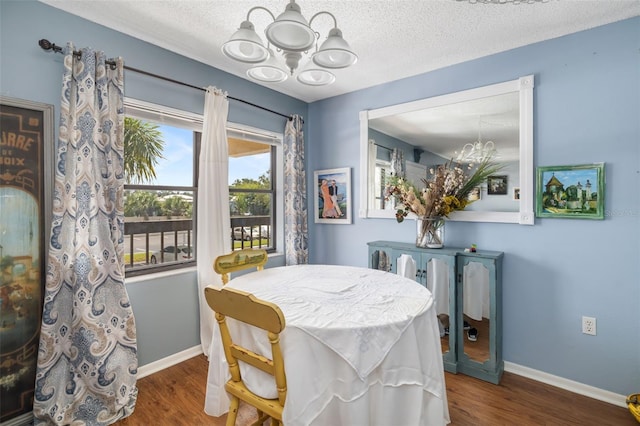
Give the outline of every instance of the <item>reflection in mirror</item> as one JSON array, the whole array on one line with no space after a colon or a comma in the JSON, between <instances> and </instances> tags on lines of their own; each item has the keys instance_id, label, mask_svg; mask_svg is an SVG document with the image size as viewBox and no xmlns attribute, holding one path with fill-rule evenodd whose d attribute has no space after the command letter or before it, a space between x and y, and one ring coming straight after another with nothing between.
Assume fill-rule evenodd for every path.
<instances>
[{"instance_id":1,"label":"reflection in mirror","mask_svg":"<svg viewBox=\"0 0 640 426\"><path fill-rule=\"evenodd\" d=\"M533 224L533 183L532 138L533 76L526 76L517 80L373 110L361 112L361 217L394 217L395 207L389 200L385 200L385 185L391 173L399 174L417 185L426 176L429 168L459 157L464 152L468 158L480 148L495 148L494 159L504 167L496 178L480 187L476 193L477 200L463 211L455 212L450 216L451 220L502 222Z\"/></svg>"},{"instance_id":2,"label":"reflection in mirror","mask_svg":"<svg viewBox=\"0 0 640 426\"><path fill-rule=\"evenodd\" d=\"M439 326L445 333L441 333L442 354L449 352L449 340L454 338L453 329L451 334L449 333L450 325L450 314L449 273L447 264L441 259L432 258L427 262L426 277L426 285L433 295Z\"/></svg>"},{"instance_id":3,"label":"reflection in mirror","mask_svg":"<svg viewBox=\"0 0 640 426\"><path fill-rule=\"evenodd\" d=\"M491 310L490 301L489 270L482 263L476 262L470 262L464 266L463 279L463 313L464 335L463 342L464 353L471 359L478 362L483 363L490 359L490 314Z\"/></svg>"},{"instance_id":4,"label":"reflection in mirror","mask_svg":"<svg viewBox=\"0 0 640 426\"><path fill-rule=\"evenodd\" d=\"M381 270L387 272L391 272L391 259L390 255L386 252L382 250L376 250L371 254L370 264L370 268Z\"/></svg>"}]
</instances>

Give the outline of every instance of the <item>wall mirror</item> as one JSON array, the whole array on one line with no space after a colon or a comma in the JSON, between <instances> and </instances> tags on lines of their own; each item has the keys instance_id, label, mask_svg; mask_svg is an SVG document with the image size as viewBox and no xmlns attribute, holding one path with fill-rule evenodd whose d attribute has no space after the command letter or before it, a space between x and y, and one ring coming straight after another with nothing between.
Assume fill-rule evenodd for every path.
<instances>
[{"instance_id":1,"label":"wall mirror","mask_svg":"<svg viewBox=\"0 0 640 426\"><path fill-rule=\"evenodd\" d=\"M395 218L395 205L384 198L385 180L392 171L392 152L403 153L402 171L406 178L417 184L432 166L448 161L464 149L466 144L487 146L493 144L496 152L495 161L504 165L499 175L479 188L478 199L464 210L452 213L448 219L457 221L517 223L530 225L534 223L533 160L533 74L514 80L449 94L360 112L360 168L361 172L360 187L361 198L359 216L365 218Z\"/></svg>"}]
</instances>

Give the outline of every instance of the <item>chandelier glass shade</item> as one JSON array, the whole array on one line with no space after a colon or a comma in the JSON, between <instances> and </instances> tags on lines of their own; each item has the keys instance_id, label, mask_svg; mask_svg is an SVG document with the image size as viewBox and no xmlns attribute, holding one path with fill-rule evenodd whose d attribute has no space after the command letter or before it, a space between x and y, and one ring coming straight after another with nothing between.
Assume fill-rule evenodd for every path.
<instances>
[{"instance_id":1,"label":"chandelier glass shade","mask_svg":"<svg viewBox=\"0 0 640 426\"><path fill-rule=\"evenodd\" d=\"M358 57L351 51L349 46L346 41L342 38L342 33L338 28L333 28L329 33L327 40L322 44L319 50L312 55L312 59L315 64L327 68L345 68L355 63Z\"/></svg>"},{"instance_id":2,"label":"chandelier glass shade","mask_svg":"<svg viewBox=\"0 0 640 426\"><path fill-rule=\"evenodd\" d=\"M297 76L297 79L300 83L312 86L322 86L330 84L335 81L335 75L330 71L317 66L312 62L311 62L299 72Z\"/></svg>"},{"instance_id":3,"label":"chandelier glass shade","mask_svg":"<svg viewBox=\"0 0 640 426\"><path fill-rule=\"evenodd\" d=\"M265 82L270 82L277 83L286 80L288 76L287 72L283 69L275 57L272 49L268 49L269 56L268 56L267 60L256 64L247 71L247 75L252 78Z\"/></svg>"},{"instance_id":4,"label":"chandelier glass shade","mask_svg":"<svg viewBox=\"0 0 640 426\"><path fill-rule=\"evenodd\" d=\"M238 61L246 63L258 63L267 59L269 55L268 49L264 47L262 41L256 33L253 24L248 21L243 21L239 29L233 34L230 40L223 44L222 49L223 53L227 56Z\"/></svg>"},{"instance_id":5,"label":"chandelier glass shade","mask_svg":"<svg viewBox=\"0 0 640 426\"><path fill-rule=\"evenodd\" d=\"M357 57L343 37L334 15L325 11L318 12L307 22L295 0L290 0L283 13L276 18L269 10L261 6L252 7L247 14L246 20L241 23L240 27L222 47L222 51L227 57L243 63L255 65L246 72L248 76L259 81L272 83L283 81L290 75L294 75L304 54L308 53L315 46L309 65L297 74L297 80L305 85L320 86L335 82L335 75L329 70L349 67L357 61ZM250 20L251 13L258 9L266 11L274 20L265 28L266 46L256 32L253 24ZM311 28L312 21L321 14L329 15L333 20L334 27L330 30L325 41L318 47L319 34ZM275 55L269 45L273 45L282 56L288 72Z\"/></svg>"}]
</instances>

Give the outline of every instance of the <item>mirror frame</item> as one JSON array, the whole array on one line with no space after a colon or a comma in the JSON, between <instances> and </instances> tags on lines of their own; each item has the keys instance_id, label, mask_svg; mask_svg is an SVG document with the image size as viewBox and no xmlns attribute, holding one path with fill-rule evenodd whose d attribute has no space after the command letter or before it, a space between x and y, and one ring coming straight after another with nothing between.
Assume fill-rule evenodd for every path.
<instances>
[{"instance_id":1,"label":"mirror frame","mask_svg":"<svg viewBox=\"0 0 640 426\"><path fill-rule=\"evenodd\" d=\"M448 94L360 112L360 201L359 218L395 218L395 210L369 209L369 177L373 175L373 171L369 162L369 150L368 121L372 119L429 108L515 92L519 92L519 147L520 209L516 212L484 211L457 211L452 213L448 219L454 221L512 223L527 225L534 225L534 198L533 183L534 179L533 160L533 97L534 75L527 75L514 80Z\"/></svg>"}]
</instances>

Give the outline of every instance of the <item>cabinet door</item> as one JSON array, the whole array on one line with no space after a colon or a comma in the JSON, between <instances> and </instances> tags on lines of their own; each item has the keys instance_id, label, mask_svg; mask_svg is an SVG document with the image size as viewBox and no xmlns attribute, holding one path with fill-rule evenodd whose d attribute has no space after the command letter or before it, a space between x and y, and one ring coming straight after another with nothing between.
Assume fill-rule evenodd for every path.
<instances>
[{"instance_id":1,"label":"cabinet door","mask_svg":"<svg viewBox=\"0 0 640 426\"><path fill-rule=\"evenodd\" d=\"M456 305L455 294L455 257L450 255L441 255L430 252L423 252L421 258L421 267L418 273L424 281L426 286L432 294L434 299L434 303L441 333L441 344L445 369L451 372L456 372L456 364L457 360L456 349L456 320L455 309Z\"/></svg>"},{"instance_id":2,"label":"cabinet door","mask_svg":"<svg viewBox=\"0 0 640 426\"><path fill-rule=\"evenodd\" d=\"M462 325L458 331L459 365L460 371L491 382L498 383L502 372L503 365L501 357L501 334L499 284L499 259L468 256L463 255L459 257L458 271L458 320Z\"/></svg>"}]
</instances>

